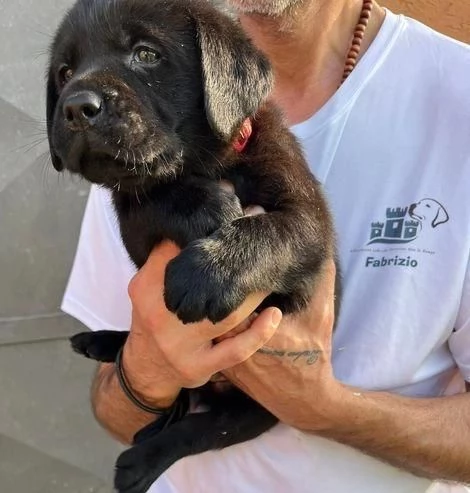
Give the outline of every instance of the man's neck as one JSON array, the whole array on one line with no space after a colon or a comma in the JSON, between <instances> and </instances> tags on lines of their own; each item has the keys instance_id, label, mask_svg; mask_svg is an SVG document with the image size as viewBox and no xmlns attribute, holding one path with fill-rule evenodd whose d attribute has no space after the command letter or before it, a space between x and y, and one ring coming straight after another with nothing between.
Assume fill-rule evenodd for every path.
<instances>
[{"instance_id":1,"label":"man's neck","mask_svg":"<svg viewBox=\"0 0 470 493\"><path fill-rule=\"evenodd\" d=\"M272 18L259 15L240 15L240 23L255 43L270 59L273 66L276 81L273 98L283 110L290 125L305 120L318 111L333 95L341 82L347 53L349 49L354 29L358 21L362 6L362 0L317 0L312 2L305 1L284 17ZM377 34L385 16L383 9L375 4L362 45L360 56L366 51Z\"/></svg>"}]
</instances>

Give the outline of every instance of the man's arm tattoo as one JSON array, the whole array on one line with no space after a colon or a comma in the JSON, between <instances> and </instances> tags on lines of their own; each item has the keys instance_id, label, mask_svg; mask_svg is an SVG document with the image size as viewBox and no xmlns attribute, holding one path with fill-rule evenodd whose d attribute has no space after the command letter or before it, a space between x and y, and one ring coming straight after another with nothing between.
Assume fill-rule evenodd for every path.
<instances>
[{"instance_id":1,"label":"man's arm tattoo","mask_svg":"<svg viewBox=\"0 0 470 493\"><path fill-rule=\"evenodd\" d=\"M294 351L280 350L264 347L258 350L259 353L271 356L282 358L290 358L293 362L297 362L301 358L305 358L305 363L308 365L313 365L318 359L322 351L318 349L313 349L301 351Z\"/></svg>"}]
</instances>

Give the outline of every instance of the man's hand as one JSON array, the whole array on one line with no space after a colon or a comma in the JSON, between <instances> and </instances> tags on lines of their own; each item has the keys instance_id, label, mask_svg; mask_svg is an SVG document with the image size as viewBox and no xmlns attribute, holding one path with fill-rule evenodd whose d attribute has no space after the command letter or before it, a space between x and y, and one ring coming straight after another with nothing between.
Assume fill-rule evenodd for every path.
<instances>
[{"instance_id":1,"label":"man's hand","mask_svg":"<svg viewBox=\"0 0 470 493\"><path fill-rule=\"evenodd\" d=\"M197 387L205 383L216 373L243 362L269 341L276 330L282 316L281 312L275 308L267 309L249 325L246 321L261 302L265 295L259 293L251 295L238 309L223 321L215 325L207 320L199 323L185 325L173 314L167 310L163 299L164 275L167 263L179 253L178 248L171 243L164 243L155 249L142 269L138 272L129 285L129 293L133 308L131 331L125 346L123 356L124 370L132 388L144 402L158 406L170 405L182 387L191 388ZM212 341L245 322L246 329L235 337L230 337L216 344Z\"/></svg>"},{"instance_id":2,"label":"man's hand","mask_svg":"<svg viewBox=\"0 0 470 493\"><path fill-rule=\"evenodd\" d=\"M335 264L332 260L326 264L317 284L314 297L306 310L299 314L284 317L279 329L266 345L248 360L223 372L225 376L268 409L282 421L295 427L312 430L322 430L329 427L333 422L334 400L342 398L343 386L333 378L331 362L331 349L332 329L334 322Z\"/></svg>"}]
</instances>

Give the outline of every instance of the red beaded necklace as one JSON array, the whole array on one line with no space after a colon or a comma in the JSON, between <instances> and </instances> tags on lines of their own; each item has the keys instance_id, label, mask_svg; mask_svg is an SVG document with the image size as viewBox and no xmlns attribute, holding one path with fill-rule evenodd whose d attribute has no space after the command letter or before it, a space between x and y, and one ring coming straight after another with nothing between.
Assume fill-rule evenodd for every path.
<instances>
[{"instance_id":1,"label":"red beaded necklace","mask_svg":"<svg viewBox=\"0 0 470 493\"><path fill-rule=\"evenodd\" d=\"M363 4L359 20L355 28L353 38L350 49L347 55L342 79L341 84L346 80L356 66L361 49L361 46L368 23L371 16L373 5L373 0L363 0Z\"/></svg>"}]
</instances>

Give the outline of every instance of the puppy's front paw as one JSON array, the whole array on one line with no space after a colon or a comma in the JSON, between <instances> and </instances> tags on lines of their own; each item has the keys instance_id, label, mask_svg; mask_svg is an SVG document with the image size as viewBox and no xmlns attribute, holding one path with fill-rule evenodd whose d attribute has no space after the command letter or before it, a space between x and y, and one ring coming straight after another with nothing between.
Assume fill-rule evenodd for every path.
<instances>
[{"instance_id":1,"label":"puppy's front paw","mask_svg":"<svg viewBox=\"0 0 470 493\"><path fill-rule=\"evenodd\" d=\"M214 323L218 322L225 318L239 306L248 294L240 281L240 276L233 272L230 263L230 258L224 257L218 253L221 249L216 240L206 239L194 242L184 250L168 264L165 275L165 288L164 297L168 309L176 314L183 323L190 323L200 321L207 318Z\"/></svg>"}]
</instances>

